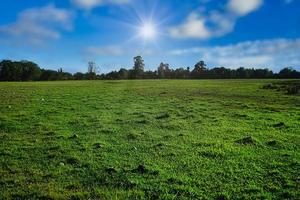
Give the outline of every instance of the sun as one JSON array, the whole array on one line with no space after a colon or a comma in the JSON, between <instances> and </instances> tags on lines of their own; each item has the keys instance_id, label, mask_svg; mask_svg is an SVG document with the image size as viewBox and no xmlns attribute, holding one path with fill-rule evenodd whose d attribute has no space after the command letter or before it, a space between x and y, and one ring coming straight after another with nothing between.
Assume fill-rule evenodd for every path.
<instances>
[{"instance_id":1,"label":"sun","mask_svg":"<svg viewBox=\"0 0 300 200\"><path fill-rule=\"evenodd\" d=\"M139 35L146 40L151 40L155 39L156 35L157 35L157 31L155 25L152 23L146 23L142 24L139 31Z\"/></svg>"}]
</instances>

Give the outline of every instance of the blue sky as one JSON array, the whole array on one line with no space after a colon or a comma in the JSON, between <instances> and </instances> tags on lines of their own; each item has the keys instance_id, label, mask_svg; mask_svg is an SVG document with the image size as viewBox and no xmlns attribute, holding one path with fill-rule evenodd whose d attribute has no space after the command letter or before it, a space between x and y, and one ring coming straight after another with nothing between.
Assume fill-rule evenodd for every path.
<instances>
[{"instance_id":1,"label":"blue sky","mask_svg":"<svg viewBox=\"0 0 300 200\"><path fill-rule=\"evenodd\" d=\"M61 67L68 72L87 71L87 61L95 61L100 68L101 72L106 72L123 67L130 68L133 64L132 58L140 53L145 59L146 69L155 69L161 61L169 63L173 67L192 67L198 60L205 60L209 67L222 66L236 68L241 66L250 67L267 67L277 71L281 68L291 66L300 71L300 0L294 0L49 0L1 0L0 13L0 59L31 60L36 62L43 68L57 69Z\"/></svg>"}]
</instances>

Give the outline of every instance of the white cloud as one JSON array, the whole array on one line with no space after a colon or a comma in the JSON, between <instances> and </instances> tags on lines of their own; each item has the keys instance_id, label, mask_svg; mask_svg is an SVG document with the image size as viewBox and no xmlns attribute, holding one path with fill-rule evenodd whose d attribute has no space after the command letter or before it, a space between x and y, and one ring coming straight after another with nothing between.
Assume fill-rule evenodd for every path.
<instances>
[{"instance_id":1,"label":"white cloud","mask_svg":"<svg viewBox=\"0 0 300 200\"><path fill-rule=\"evenodd\" d=\"M182 38L203 39L207 39L215 37L220 37L229 33L233 31L237 20L241 17L253 12L259 8L262 4L264 0L228 0L227 4L224 6L223 11L214 10L205 15L197 12L192 12L188 17L183 24L170 28L170 35L175 38Z\"/></svg>"},{"instance_id":2,"label":"white cloud","mask_svg":"<svg viewBox=\"0 0 300 200\"><path fill-rule=\"evenodd\" d=\"M228 4L227 5L229 10L233 12L239 16L243 16L248 14L256 10L262 5L263 1L264 0L229 0Z\"/></svg>"},{"instance_id":3,"label":"white cloud","mask_svg":"<svg viewBox=\"0 0 300 200\"><path fill-rule=\"evenodd\" d=\"M196 13L192 13L188 18L186 22L182 25L178 27L171 28L170 31L172 36L178 38L185 37L194 38L198 38L202 39L205 38L209 38L211 34L210 33L206 28L205 24L205 20L198 17Z\"/></svg>"},{"instance_id":4,"label":"white cloud","mask_svg":"<svg viewBox=\"0 0 300 200\"><path fill-rule=\"evenodd\" d=\"M201 58L207 62L217 66L234 67L236 68L241 66L250 67L272 67L273 69L277 69L288 66L293 66L300 67L300 39L276 39L272 40L263 40L251 41L243 42L231 45L223 46L182 49L174 50L169 52L170 55L178 56L182 56L199 55L199 59Z\"/></svg>"},{"instance_id":5,"label":"white cloud","mask_svg":"<svg viewBox=\"0 0 300 200\"><path fill-rule=\"evenodd\" d=\"M127 3L130 1L128 0L71 0L74 5L80 8L84 9L89 10L102 5L107 4L122 4Z\"/></svg>"},{"instance_id":6,"label":"white cloud","mask_svg":"<svg viewBox=\"0 0 300 200\"><path fill-rule=\"evenodd\" d=\"M59 39L62 31L69 31L72 29L72 25L73 13L65 9L56 8L53 4L44 7L38 8L33 8L25 10L18 14L17 20L13 23L6 25L0 26L0 33L4 34L15 39L23 40L29 43L42 43L46 39Z\"/></svg>"}]
</instances>

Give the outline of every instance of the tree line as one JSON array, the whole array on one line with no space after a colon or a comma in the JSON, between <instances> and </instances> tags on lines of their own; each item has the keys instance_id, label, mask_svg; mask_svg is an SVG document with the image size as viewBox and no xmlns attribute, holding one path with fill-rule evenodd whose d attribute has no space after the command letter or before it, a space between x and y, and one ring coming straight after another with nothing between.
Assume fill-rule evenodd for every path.
<instances>
[{"instance_id":1,"label":"tree line","mask_svg":"<svg viewBox=\"0 0 300 200\"><path fill-rule=\"evenodd\" d=\"M140 56L134 57L134 66L130 69L121 68L120 70L111 72L104 74L97 74L97 68L94 62L89 62L88 67L88 72L84 73L78 72L73 74L63 71L61 67L57 70L41 69L36 63L29 61L20 61L2 60L0 63L0 81L44 81L67 80L115 80L138 79L260 79L273 78L296 79L300 78L300 72L288 67L283 69L279 72L275 73L267 68L263 69L247 68L241 67L237 69L231 69L223 67L217 67L208 69L204 61L200 61L191 69L190 67L173 69L166 63L160 63L158 67L155 71L145 71L145 66L143 58Z\"/></svg>"}]
</instances>

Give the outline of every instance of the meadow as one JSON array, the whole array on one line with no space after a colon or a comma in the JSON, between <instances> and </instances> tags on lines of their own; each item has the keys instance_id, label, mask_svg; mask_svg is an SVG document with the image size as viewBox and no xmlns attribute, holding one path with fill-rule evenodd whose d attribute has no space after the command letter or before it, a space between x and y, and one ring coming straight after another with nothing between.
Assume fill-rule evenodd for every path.
<instances>
[{"instance_id":1,"label":"meadow","mask_svg":"<svg viewBox=\"0 0 300 200\"><path fill-rule=\"evenodd\" d=\"M232 199L298 199L300 194L300 95L287 95L284 91L263 89L264 84L287 81L281 80L136 80L132 81L81 81L0 83L0 199L215 199L219 200Z\"/></svg>"}]
</instances>

